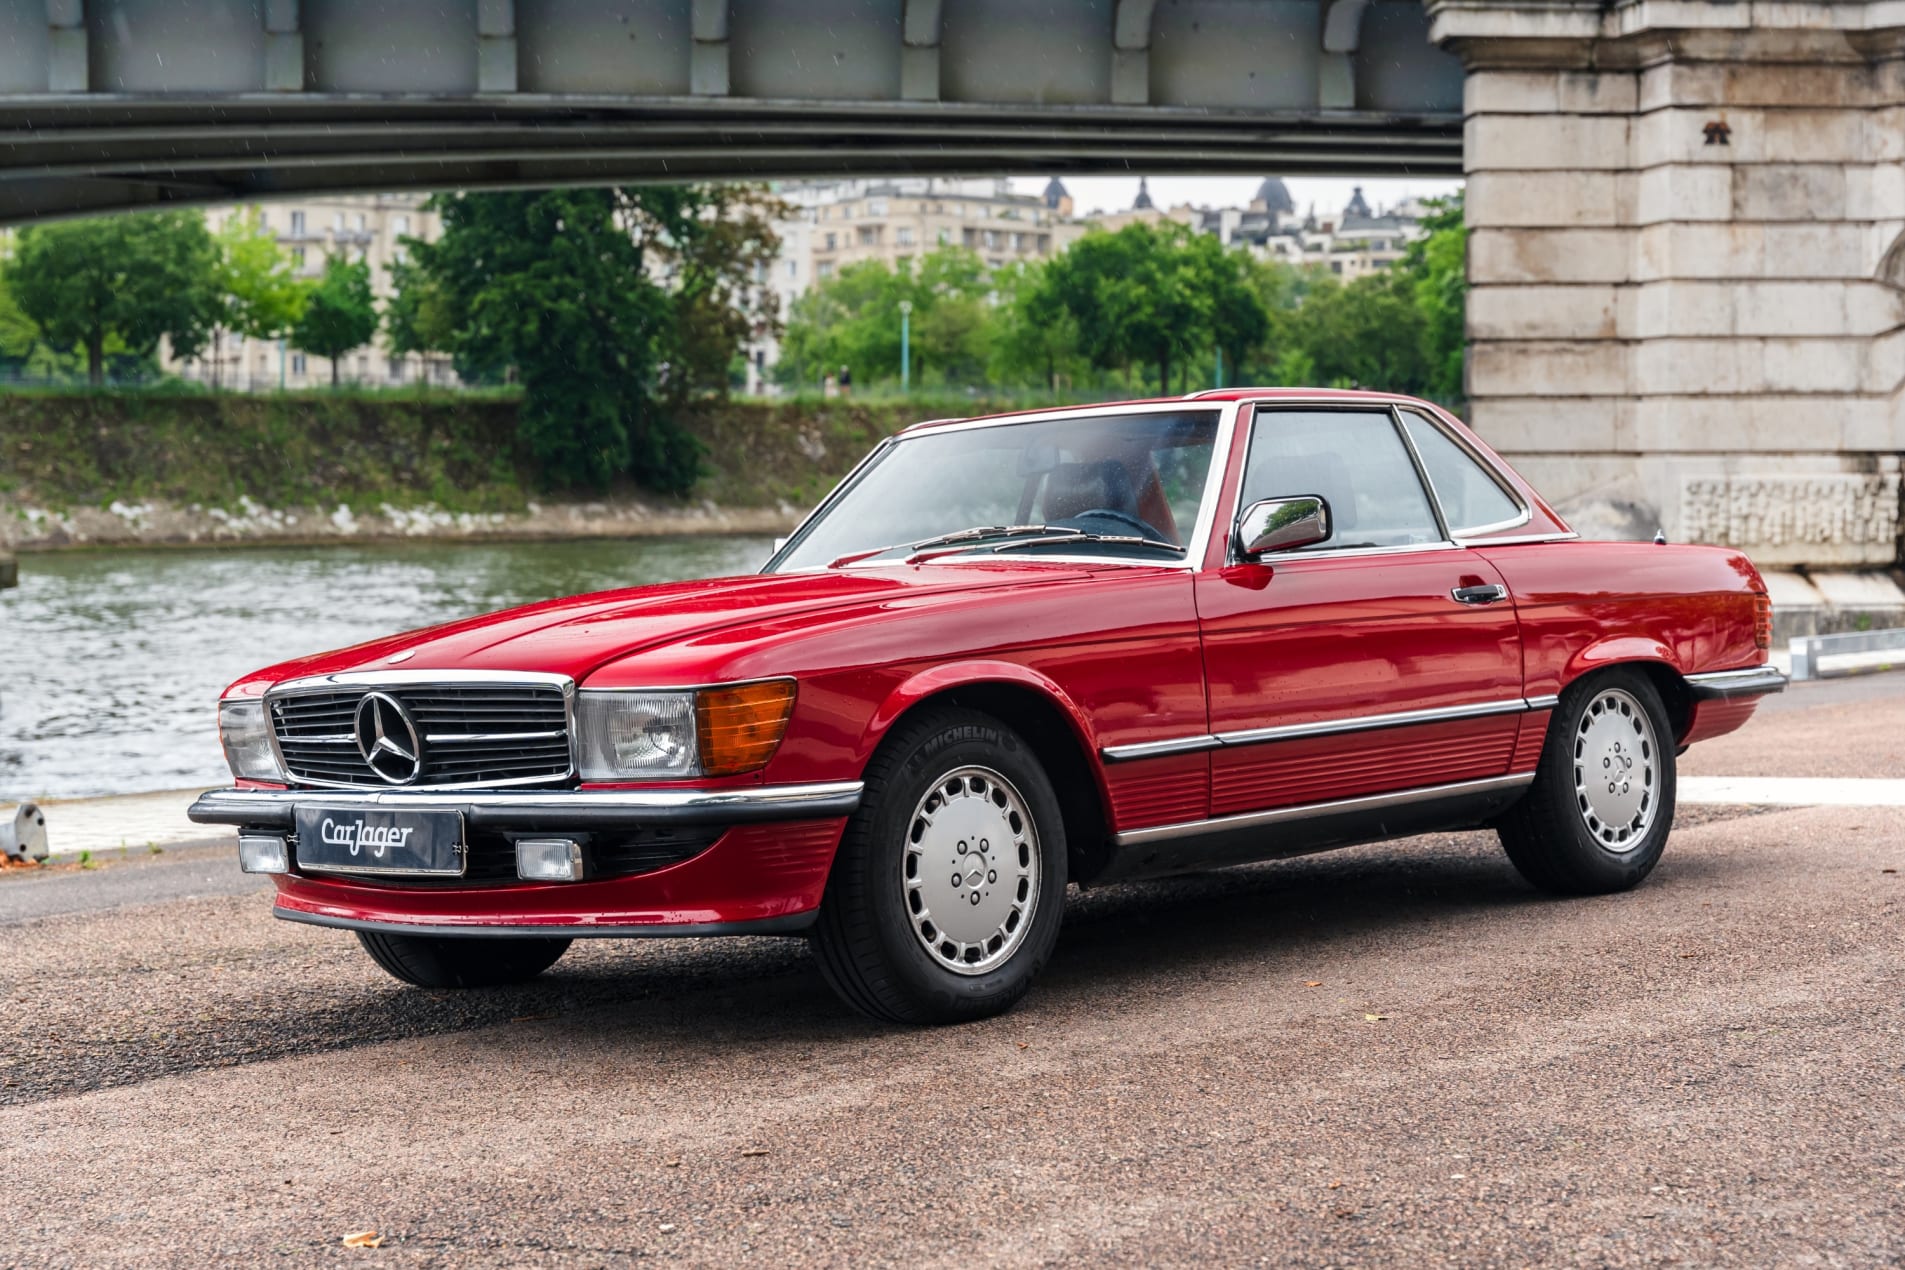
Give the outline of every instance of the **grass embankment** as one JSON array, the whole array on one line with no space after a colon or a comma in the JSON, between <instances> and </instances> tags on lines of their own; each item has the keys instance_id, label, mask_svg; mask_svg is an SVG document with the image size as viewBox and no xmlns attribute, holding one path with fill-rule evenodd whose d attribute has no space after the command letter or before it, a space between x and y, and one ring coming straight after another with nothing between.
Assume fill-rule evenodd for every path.
<instances>
[{"instance_id":1,"label":"grass embankment","mask_svg":"<svg viewBox=\"0 0 1905 1270\"><path fill-rule=\"evenodd\" d=\"M430 504L450 512L518 512L530 501L593 499L603 491L553 489L543 485L515 438L517 398L510 393L344 391L258 395L149 392L0 394L0 499L57 510L155 501L231 509L244 498L269 507L416 506ZM698 405L682 421L705 446L704 474L692 495L728 507L811 506L879 439L920 418L985 412L987 404L965 399L833 400L739 401ZM634 482L614 494L642 496Z\"/></svg>"}]
</instances>

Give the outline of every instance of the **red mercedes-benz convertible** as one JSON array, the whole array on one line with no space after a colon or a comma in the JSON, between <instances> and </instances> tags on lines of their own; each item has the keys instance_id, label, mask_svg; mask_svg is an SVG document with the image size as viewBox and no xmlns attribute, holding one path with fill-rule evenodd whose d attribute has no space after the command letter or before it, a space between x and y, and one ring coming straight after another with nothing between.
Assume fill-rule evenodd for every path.
<instances>
[{"instance_id":1,"label":"red mercedes-benz convertible","mask_svg":"<svg viewBox=\"0 0 1905 1270\"><path fill-rule=\"evenodd\" d=\"M998 1013L1022 996L1056 943L1067 883L1100 886L1453 827L1492 826L1529 883L1574 895L1634 887L1659 860L1675 814L1675 756L1692 743L1736 729L1785 679L1767 664L1771 611L1761 576L1742 554L1718 548L1581 541L1524 481L1459 423L1428 403L1379 394L1236 389L1168 400L923 423L878 446L756 574L554 600L285 663L240 679L219 701L219 730L237 785L199 798L193 819L239 827L242 867L276 876L278 916L352 930L386 971L427 988L519 982L548 968L575 937L805 933L830 984L856 1009L896 1022L956 1021Z\"/></svg>"}]
</instances>

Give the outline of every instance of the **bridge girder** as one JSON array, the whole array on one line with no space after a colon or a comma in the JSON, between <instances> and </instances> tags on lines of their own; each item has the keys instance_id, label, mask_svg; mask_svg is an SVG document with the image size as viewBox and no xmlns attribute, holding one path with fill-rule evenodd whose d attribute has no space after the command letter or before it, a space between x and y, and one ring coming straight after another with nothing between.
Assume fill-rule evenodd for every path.
<instances>
[{"instance_id":1,"label":"bridge girder","mask_svg":"<svg viewBox=\"0 0 1905 1270\"><path fill-rule=\"evenodd\" d=\"M1421 0L991 0L379 0L17 0L0 11L0 222L172 203L395 188L482 188L838 174L1122 171L1459 175L1462 65L1431 43Z\"/></svg>"}]
</instances>

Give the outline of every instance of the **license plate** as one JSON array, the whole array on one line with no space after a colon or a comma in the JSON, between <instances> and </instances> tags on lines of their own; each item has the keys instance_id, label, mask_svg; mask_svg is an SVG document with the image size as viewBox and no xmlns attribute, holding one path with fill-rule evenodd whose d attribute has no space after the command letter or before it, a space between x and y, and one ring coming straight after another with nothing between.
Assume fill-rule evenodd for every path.
<instances>
[{"instance_id":1,"label":"license plate","mask_svg":"<svg viewBox=\"0 0 1905 1270\"><path fill-rule=\"evenodd\" d=\"M379 874L461 876L465 871L465 851L462 813L455 811L425 812L299 805L295 812L298 867L316 871Z\"/></svg>"}]
</instances>

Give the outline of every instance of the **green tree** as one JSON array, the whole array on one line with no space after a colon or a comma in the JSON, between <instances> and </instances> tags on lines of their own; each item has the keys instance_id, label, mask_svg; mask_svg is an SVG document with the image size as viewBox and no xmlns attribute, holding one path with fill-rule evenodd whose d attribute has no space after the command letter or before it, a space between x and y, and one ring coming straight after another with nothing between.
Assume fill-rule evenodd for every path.
<instances>
[{"instance_id":1,"label":"green tree","mask_svg":"<svg viewBox=\"0 0 1905 1270\"><path fill-rule=\"evenodd\" d=\"M669 368L661 391L676 404L697 393L725 395L731 385L731 370L745 343L778 334L782 329L774 292L761 284L779 254L780 241L772 222L791 216L793 209L759 185L698 185L647 188L631 209L631 227L642 250L666 278L673 313L657 355Z\"/></svg>"},{"instance_id":2,"label":"green tree","mask_svg":"<svg viewBox=\"0 0 1905 1270\"><path fill-rule=\"evenodd\" d=\"M448 343L462 365L515 367L526 392L518 424L527 447L552 481L601 487L628 471L655 488L684 492L698 474L699 452L694 439L673 425L655 406L652 391L657 354L672 316L668 295L648 273L642 242L630 228L649 213L647 191L612 188L519 193L441 195L432 203L443 219L443 234L435 243L409 243L418 272L434 289Z\"/></svg>"},{"instance_id":3,"label":"green tree","mask_svg":"<svg viewBox=\"0 0 1905 1270\"><path fill-rule=\"evenodd\" d=\"M1422 319L1421 339L1427 374L1424 392L1440 401L1453 402L1461 398L1464 390L1467 231L1465 227L1463 197L1459 193L1451 199L1433 202L1431 213L1422 220L1428 234L1411 244L1399 269L1410 281L1412 300Z\"/></svg>"},{"instance_id":4,"label":"green tree","mask_svg":"<svg viewBox=\"0 0 1905 1270\"><path fill-rule=\"evenodd\" d=\"M1288 371L1309 364L1314 380L1327 386L1376 388L1405 393L1423 393L1428 382L1428 366L1423 353L1423 319L1414 302L1412 280L1400 272L1365 275L1346 284L1324 283L1311 289L1298 309L1274 315L1272 345L1281 351L1278 368Z\"/></svg>"},{"instance_id":5,"label":"green tree","mask_svg":"<svg viewBox=\"0 0 1905 1270\"><path fill-rule=\"evenodd\" d=\"M1060 302L1044 277L1050 262L1015 263L992 274L996 305L991 326L992 348L988 366L989 376L996 382L1036 385L1054 391L1085 368L1076 321Z\"/></svg>"},{"instance_id":6,"label":"green tree","mask_svg":"<svg viewBox=\"0 0 1905 1270\"><path fill-rule=\"evenodd\" d=\"M1112 233L1090 232L1046 268L1045 280L1054 301L1071 315L1080 334L1080 350L1093 365L1107 370L1135 363L1155 367L1160 392L1173 392L1173 369L1185 367L1191 359L1221 347L1238 363L1263 340L1269 320L1237 252L1227 252L1214 237L1194 233L1182 225L1137 222Z\"/></svg>"},{"instance_id":7,"label":"green tree","mask_svg":"<svg viewBox=\"0 0 1905 1270\"><path fill-rule=\"evenodd\" d=\"M291 333L292 346L330 360L332 388L339 384L339 359L370 341L377 329L378 321L368 262L348 262L339 256L331 256L317 285L310 287L306 304Z\"/></svg>"},{"instance_id":8,"label":"green tree","mask_svg":"<svg viewBox=\"0 0 1905 1270\"><path fill-rule=\"evenodd\" d=\"M946 245L896 270L877 260L849 266L797 299L792 309L777 369L784 384L811 384L847 365L861 384L899 379L901 352L901 302L909 302L913 380L922 383L974 383L983 380L993 343L990 281L980 258L966 249Z\"/></svg>"},{"instance_id":9,"label":"green tree","mask_svg":"<svg viewBox=\"0 0 1905 1270\"><path fill-rule=\"evenodd\" d=\"M1227 377L1233 382L1242 382L1246 361L1266 342L1270 327L1269 314L1257 284L1258 271L1246 251L1225 251L1214 235L1199 234L1188 244L1189 266L1210 294L1210 342L1222 355Z\"/></svg>"},{"instance_id":10,"label":"green tree","mask_svg":"<svg viewBox=\"0 0 1905 1270\"><path fill-rule=\"evenodd\" d=\"M305 308L308 286L294 274L292 260L265 227L261 213L254 207L227 218L214 238L219 260L214 281L217 318L212 335L214 376L218 374L217 348L225 329L255 339L271 339L286 335L297 324Z\"/></svg>"},{"instance_id":11,"label":"green tree","mask_svg":"<svg viewBox=\"0 0 1905 1270\"><path fill-rule=\"evenodd\" d=\"M175 354L188 358L197 354L217 319L218 252L199 212L173 211L51 223L22 230L16 253L6 268L6 281L20 309L50 344L83 347L90 383L102 384L108 347L117 342L139 357L150 357L161 337L169 337Z\"/></svg>"}]
</instances>

